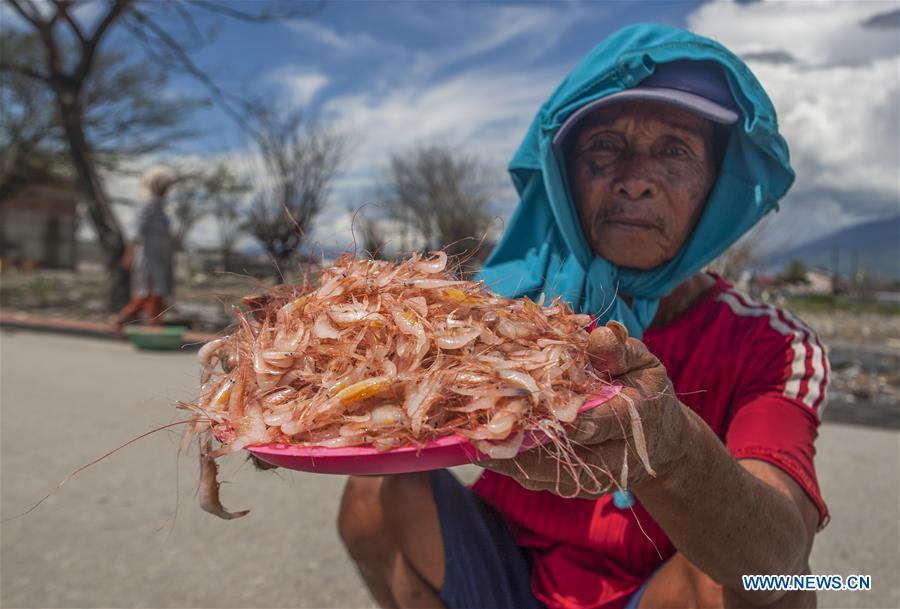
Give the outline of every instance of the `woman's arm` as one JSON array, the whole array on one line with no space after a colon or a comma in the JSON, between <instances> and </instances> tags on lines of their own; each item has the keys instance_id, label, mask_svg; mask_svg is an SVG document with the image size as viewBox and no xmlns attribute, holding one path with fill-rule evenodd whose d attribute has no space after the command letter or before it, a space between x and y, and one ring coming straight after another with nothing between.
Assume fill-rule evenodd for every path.
<instances>
[{"instance_id":1,"label":"woman's arm","mask_svg":"<svg viewBox=\"0 0 900 609\"><path fill-rule=\"evenodd\" d=\"M681 558L661 570L648 585L646 607L662 607L675 589L688 590L699 606L731 607L781 605L801 608L814 602L814 594L744 590L740 575L759 574L803 574L809 571L808 560L819 517L816 507L795 481L780 469L766 462L753 460L736 461L706 424L688 408L682 407L689 422L686 428L685 444L691 447L680 462L664 476L636 484L632 490L647 510L662 527L679 551Z\"/></svg>"},{"instance_id":2,"label":"woman's arm","mask_svg":"<svg viewBox=\"0 0 900 609\"><path fill-rule=\"evenodd\" d=\"M696 567L694 582L675 582L667 572L653 586L658 594L678 586L692 586L705 597L719 585L740 604L767 606L786 596L783 591L744 591L741 574L804 574L808 569L807 563L818 515L811 501L793 480L774 466L752 460L737 461L704 421L676 398L665 369L640 341L628 338L623 328L617 324L592 332L592 359L597 370L606 370L625 387L619 396L578 419L573 436L583 447L576 450L583 461L616 475L627 471L628 485L672 541L684 558ZM538 451L528 451L511 460L496 460L485 466L512 477L527 488L561 493L567 496L594 497L584 481L566 478L566 470ZM646 469L634 448L644 442L652 473ZM626 442L628 449L628 469L623 468ZM677 596L669 599L677 604L689 600ZM628 425L637 413L641 425ZM635 429L642 429L643 438L636 435Z\"/></svg>"}]
</instances>

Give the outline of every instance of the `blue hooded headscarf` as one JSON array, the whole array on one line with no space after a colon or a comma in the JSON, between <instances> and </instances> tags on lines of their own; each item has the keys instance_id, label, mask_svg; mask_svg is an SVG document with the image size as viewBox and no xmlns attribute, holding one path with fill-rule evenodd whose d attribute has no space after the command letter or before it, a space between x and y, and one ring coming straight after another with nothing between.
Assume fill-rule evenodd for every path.
<instances>
[{"instance_id":1,"label":"blue hooded headscarf","mask_svg":"<svg viewBox=\"0 0 900 609\"><path fill-rule=\"evenodd\" d=\"M493 290L507 297L561 297L578 312L594 315L600 323L615 319L625 324L632 336L641 337L655 316L660 299L723 252L775 207L795 179L786 143L778 132L774 107L759 82L740 59L717 42L677 28L655 24L639 24L623 28L589 52L542 105L508 168L520 200L500 241L478 276ZM589 102L632 87L653 73L656 65L680 60L708 60L721 65L740 116L732 127L717 178L695 229L674 258L650 270L621 268L594 254L584 235L577 212L566 183L563 155L551 144L556 133L571 114ZM631 296L630 307L620 295Z\"/></svg>"}]
</instances>

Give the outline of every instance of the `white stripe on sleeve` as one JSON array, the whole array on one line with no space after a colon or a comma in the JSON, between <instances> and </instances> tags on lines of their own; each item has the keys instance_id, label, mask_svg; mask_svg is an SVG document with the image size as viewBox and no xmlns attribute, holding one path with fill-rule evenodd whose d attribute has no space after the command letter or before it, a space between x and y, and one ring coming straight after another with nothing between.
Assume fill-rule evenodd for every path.
<instances>
[{"instance_id":1,"label":"white stripe on sleeve","mask_svg":"<svg viewBox=\"0 0 900 609\"><path fill-rule=\"evenodd\" d=\"M782 335L791 338L790 346L791 352L791 373L785 384L783 396L800 400L812 409L822 395L827 365L824 354L813 332L789 312L783 310L785 321L778 317L778 310L769 305L758 303L744 304L735 293L726 290L717 298L728 306L737 315L743 317L765 317L773 329ZM814 372L808 379L807 390L801 393L801 384L806 376L806 360L808 353L811 357Z\"/></svg>"}]
</instances>

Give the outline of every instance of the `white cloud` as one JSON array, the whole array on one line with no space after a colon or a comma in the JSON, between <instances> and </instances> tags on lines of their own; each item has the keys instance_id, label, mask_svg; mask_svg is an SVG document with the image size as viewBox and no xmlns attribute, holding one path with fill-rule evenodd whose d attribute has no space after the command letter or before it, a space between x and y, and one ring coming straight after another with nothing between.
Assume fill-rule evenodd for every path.
<instances>
[{"instance_id":1,"label":"white cloud","mask_svg":"<svg viewBox=\"0 0 900 609\"><path fill-rule=\"evenodd\" d=\"M293 68L283 67L274 71L268 76L268 80L285 89L288 93L292 104L298 106L308 106L316 96L330 83L330 79L327 75L317 72L309 72Z\"/></svg>"},{"instance_id":2,"label":"white cloud","mask_svg":"<svg viewBox=\"0 0 900 609\"><path fill-rule=\"evenodd\" d=\"M868 18L896 9L896 2L794 3L766 1L746 4L723 0L702 6L687 18L689 29L716 39L744 57L776 105L781 131L789 143L797 180L772 226L771 246L795 244L864 220L897 212L900 201L900 157L897 144L900 89L900 39L896 28L869 29L862 25ZM794 61L785 61L787 53Z\"/></svg>"},{"instance_id":3,"label":"white cloud","mask_svg":"<svg viewBox=\"0 0 900 609\"><path fill-rule=\"evenodd\" d=\"M412 73L426 76L446 67L488 54L514 42L521 42L514 57L516 62L521 65L540 57L567 33L570 27L586 17L588 12L595 18L604 7L597 5L588 7L577 4L562 4L551 6L530 5L508 6L483 6L474 20L471 14L465 12L446 16L455 19L453 23L437 22L438 27L464 33L462 41L456 41L448 48L416 55ZM436 24L434 19L419 19L421 26L434 28ZM552 23L554 27L548 28L548 23Z\"/></svg>"},{"instance_id":4,"label":"white cloud","mask_svg":"<svg viewBox=\"0 0 900 609\"><path fill-rule=\"evenodd\" d=\"M402 148L421 140L442 140L454 145L467 145L483 154L492 155L501 150L510 156L516 143L507 138L515 133L520 138L540 103L548 93L558 74L554 73L464 73L429 87L423 87L415 83L394 89L386 95L361 94L333 98L325 105L324 112L359 130L365 139L363 150L375 152ZM364 156L361 149L355 156Z\"/></svg>"},{"instance_id":5,"label":"white cloud","mask_svg":"<svg viewBox=\"0 0 900 609\"><path fill-rule=\"evenodd\" d=\"M442 143L476 155L493 170L506 189L500 196L511 197L512 189L505 177L504 168L518 146L535 112L561 76L559 70L535 70L528 72L465 72L429 87L413 83L395 88L385 95L366 93L331 98L324 107L322 112L356 137L345 166L345 173L336 184L329 209L325 212L316 232L323 239L329 237L346 243L350 237L347 209L372 201L375 182L392 154L404 151L420 143ZM325 216L344 216L345 220L329 223Z\"/></svg>"},{"instance_id":6,"label":"white cloud","mask_svg":"<svg viewBox=\"0 0 900 609\"><path fill-rule=\"evenodd\" d=\"M368 83L364 91L332 97L323 104L321 114L351 134L351 152L333 189L331 201L316 223L315 235L325 247L352 243L349 210L375 201L375 186L392 153L402 152L420 143L443 143L475 155L495 172L499 190L498 207L509 213L514 203L514 194L504 169L517 148L539 106L566 73L564 67L533 69L525 67L549 48L583 17L585 8L578 5L559 7L481 7L476 21L464 13L453 13L451 25L411 11L405 16L418 28L447 27L460 34L451 48L407 54L407 64L395 67L381 78ZM515 54L513 60L484 62L480 68L452 69L466 62L490 54L518 40L523 52ZM302 28L346 52L351 45L328 29L306 23ZM547 22L553 20L555 26L548 34ZM370 38L362 44L375 44Z\"/></svg>"},{"instance_id":7,"label":"white cloud","mask_svg":"<svg viewBox=\"0 0 900 609\"><path fill-rule=\"evenodd\" d=\"M383 45L369 36L360 33L344 34L337 32L327 25L312 19L296 19L285 22L286 26L305 39L311 40L321 45L329 47L335 51L357 52L363 48Z\"/></svg>"},{"instance_id":8,"label":"white cloud","mask_svg":"<svg viewBox=\"0 0 900 609\"><path fill-rule=\"evenodd\" d=\"M872 29L861 27L864 20L896 8L896 2L787 2L769 0L744 4L728 0L720 0L703 5L687 18L690 29L718 40L740 55L763 51L784 50L808 64L855 64L876 58L896 55L898 46L897 31L890 28Z\"/></svg>"}]
</instances>

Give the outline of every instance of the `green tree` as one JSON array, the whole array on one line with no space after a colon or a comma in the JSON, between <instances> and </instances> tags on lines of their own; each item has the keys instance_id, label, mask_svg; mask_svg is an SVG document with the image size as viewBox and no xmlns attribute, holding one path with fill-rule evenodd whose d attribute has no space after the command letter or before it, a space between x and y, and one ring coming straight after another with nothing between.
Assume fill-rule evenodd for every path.
<instances>
[{"instance_id":1,"label":"green tree","mask_svg":"<svg viewBox=\"0 0 900 609\"><path fill-rule=\"evenodd\" d=\"M808 271L806 264L800 260L791 260L785 267L781 275L783 281L790 284L808 284L809 282L807 275Z\"/></svg>"}]
</instances>

